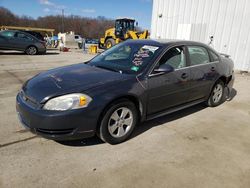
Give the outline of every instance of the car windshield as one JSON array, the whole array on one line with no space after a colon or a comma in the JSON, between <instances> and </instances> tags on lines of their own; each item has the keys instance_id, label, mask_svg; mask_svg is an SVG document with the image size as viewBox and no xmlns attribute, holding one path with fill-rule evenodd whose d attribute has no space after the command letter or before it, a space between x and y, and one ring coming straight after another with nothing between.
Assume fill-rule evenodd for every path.
<instances>
[{"instance_id":1,"label":"car windshield","mask_svg":"<svg viewBox=\"0 0 250 188\"><path fill-rule=\"evenodd\" d=\"M121 43L109 49L97 56L88 63L89 65L122 73L131 74L137 74L143 71L148 64L154 59L160 51L162 47L155 45L151 45L139 43L128 43L124 42L126 43Z\"/></svg>"}]
</instances>

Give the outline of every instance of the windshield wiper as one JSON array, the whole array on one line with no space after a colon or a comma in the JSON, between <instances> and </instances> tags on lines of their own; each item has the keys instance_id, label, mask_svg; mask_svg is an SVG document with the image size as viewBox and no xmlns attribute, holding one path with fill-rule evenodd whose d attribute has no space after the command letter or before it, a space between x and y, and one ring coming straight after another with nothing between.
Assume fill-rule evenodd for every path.
<instances>
[{"instance_id":1,"label":"windshield wiper","mask_svg":"<svg viewBox=\"0 0 250 188\"><path fill-rule=\"evenodd\" d=\"M112 68L99 65L93 65L96 67L103 69L110 70L110 71L122 73L122 71L118 70Z\"/></svg>"}]
</instances>

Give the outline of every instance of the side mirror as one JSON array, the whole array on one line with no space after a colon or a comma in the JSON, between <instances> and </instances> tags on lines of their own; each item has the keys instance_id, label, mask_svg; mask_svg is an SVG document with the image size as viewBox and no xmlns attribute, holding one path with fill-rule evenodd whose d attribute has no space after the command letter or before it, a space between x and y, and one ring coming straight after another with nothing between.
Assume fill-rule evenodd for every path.
<instances>
[{"instance_id":1,"label":"side mirror","mask_svg":"<svg viewBox=\"0 0 250 188\"><path fill-rule=\"evenodd\" d=\"M136 20L136 27L138 27L138 22Z\"/></svg>"},{"instance_id":2,"label":"side mirror","mask_svg":"<svg viewBox=\"0 0 250 188\"><path fill-rule=\"evenodd\" d=\"M174 71L174 68L171 66L167 64L164 64L162 65L157 69L154 70L155 73L169 73Z\"/></svg>"}]
</instances>

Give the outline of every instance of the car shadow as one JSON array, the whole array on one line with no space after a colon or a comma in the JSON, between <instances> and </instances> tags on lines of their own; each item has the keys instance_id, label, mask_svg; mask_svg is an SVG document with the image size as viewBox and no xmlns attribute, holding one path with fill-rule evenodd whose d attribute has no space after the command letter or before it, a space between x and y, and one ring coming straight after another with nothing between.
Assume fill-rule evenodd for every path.
<instances>
[{"instance_id":1,"label":"car shadow","mask_svg":"<svg viewBox=\"0 0 250 188\"><path fill-rule=\"evenodd\" d=\"M167 126L165 124L190 115L194 114L207 108L208 108L204 103L200 103L200 104L195 105L173 113L157 118L152 120L146 121L138 125L134 130L130 138L131 139L132 139L140 135L154 127L159 126ZM56 142L66 146L77 147L92 146L97 145L105 143L104 142L96 136L95 137L83 139L82 140L64 141L56 141ZM233 100L236 95L237 95L237 91L233 88L230 94L225 102Z\"/></svg>"},{"instance_id":2,"label":"car shadow","mask_svg":"<svg viewBox=\"0 0 250 188\"><path fill-rule=\"evenodd\" d=\"M24 52L14 51L0 51L0 55L26 55Z\"/></svg>"},{"instance_id":3,"label":"car shadow","mask_svg":"<svg viewBox=\"0 0 250 188\"><path fill-rule=\"evenodd\" d=\"M141 134L142 134L152 128L175 120L180 119L184 117L188 116L205 109L208 108L205 103L201 103L194 106L189 107L179 111L167 115L154 119L155 120L146 121L142 123L138 126L135 129L131 137L131 139ZM224 102L233 100L234 98L237 94L237 89L236 91L233 87L228 97L228 91L225 91L225 96L227 96L226 100Z\"/></svg>"},{"instance_id":4,"label":"car shadow","mask_svg":"<svg viewBox=\"0 0 250 188\"><path fill-rule=\"evenodd\" d=\"M234 98L237 94L237 89L236 91L233 87L231 91L231 92L227 98L226 101L230 101L234 99Z\"/></svg>"},{"instance_id":5,"label":"car shadow","mask_svg":"<svg viewBox=\"0 0 250 188\"><path fill-rule=\"evenodd\" d=\"M162 125L173 121L174 121L193 114L200 111L208 107L204 104L199 104L194 106L175 112L161 117L148 121L146 121L142 123L138 126L135 129L131 137L131 139L140 135L154 127L159 126L168 126L166 125Z\"/></svg>"},{"instance_id":6,"label":"car shadow","mask_svg":"<svg viewBox=\"0 0 250 188\"><path fill-rule=\"evenodd\" d=\"M102 144L104 143L101 139L96 136L95 136L91 138L81 139L82 140L77 140L61 141L54 141L65 146L77 147L90 146Z\"/></svg>"},{"instance_id":7,"label":"car shadow","mask_svg":"<svg viewBox=\"0 0 250 188\"><path fill-rule=\"evenodd\" d=\"M5 51L0 51L0 55L23 55L30 56L26 54L27 53L16 51L9 51L11 52ZM43 55L41 56L52 55L57 55L61 53L57 52L48 52L48 51L44 54L38 54L33 56L40 56Z\"/></svg>"},{"instance_id":8,"label":"car shadow","mask_svg":"<svg viewBox=\"0 0 250 188\"><path fill-rule=\"evenodd\" d=\"M46 48L47 51L51 51L60 50L58 48Z\"/></svg>"},{"instance_id":9,"label":"car shadow","mask_svg":"<svg viewBox=\"0 0 250 188\"><path fill-rule=\"evenodd\" d=\"M59 55L61 53L57 52L48 52L48 51L44 54L37 54L40 55L45 55L43 56L50 55Z\"/></svg>"}]
</instances>

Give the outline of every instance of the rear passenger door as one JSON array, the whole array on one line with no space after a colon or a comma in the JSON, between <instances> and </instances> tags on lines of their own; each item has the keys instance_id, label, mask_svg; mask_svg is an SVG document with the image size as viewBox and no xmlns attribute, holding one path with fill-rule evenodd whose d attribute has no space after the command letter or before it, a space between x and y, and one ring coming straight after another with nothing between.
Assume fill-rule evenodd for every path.
<instances>
[{"instance_id":1,"label":"rear passenger door","mask_svg":"<svg viewBox=\"0 0 250 188\"><path fill-rule=\"evenodd\" d=\"M23 33L19 32L18 31L15 35L15 41L14 39L13 43L16 47L16 48L20 50L24 50L31 44L32 44L33 39L29 36Z\"/></svg>"},{"instance_id":2,"label":"rear passenger door","mask_svg":"<svg viewBox=\"0 0 250 188\"><path fill-rule=\"evenodd\" d=\"M191 88L189 97L189 101L200 99L207 97L210 93L210 89L218 76L217 67L218 59L214 61L211 56L211 55L208 50L208 49L202 46L187 46L189 56L190 64L190 86Z\"/></svg>"}]
</instances>

